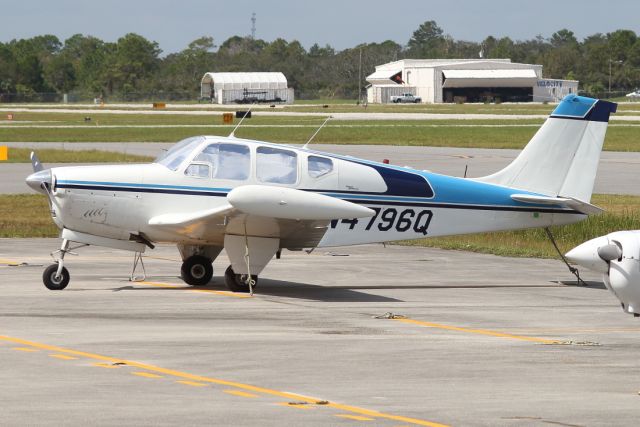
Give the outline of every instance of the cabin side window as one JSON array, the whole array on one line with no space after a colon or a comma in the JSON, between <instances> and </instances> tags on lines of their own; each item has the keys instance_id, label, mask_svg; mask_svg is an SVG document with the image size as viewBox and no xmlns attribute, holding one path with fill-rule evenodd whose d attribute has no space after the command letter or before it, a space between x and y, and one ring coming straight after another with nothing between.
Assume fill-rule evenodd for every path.
<instances>
[{"instance_id":1,"label":"cabin side window","mask_svg":"<svg viewBox=\"0 0 640 427\"><path fill-rule=\"evenodd\" d=\"M308 157L308 171L309 175L313 178L318 178L328 174L333 171L333 162L331 159L312 155Z\"/></svg>"},{"instance_id":2,"label":"cabin side window","mask_svg":"<svg viewBox=\"0 0 640 427\"><path fill-rule=\"evenodd\" d=\"M237 144L220 144L218 154L218 166L213 176L216 179L243 180L247 180L250 174L251 158L249 146Z\"/></svg>"},{"instance_id":3,"label":"cabin side window","mask_svg":"<svg viewBox=\"0 0 640 427\"><path fill-rule=\"evenodd\" d=\"M261 182L283 184L295 184L297 181L297 154L292 151L263 146L257 147L256 172L257 179Z\"/></svg>"},{"instance_id":4,"label":"cabin side window","mask_svg":"<svg viewBox=\"0 0 640 427\"><path fill-rule=\"evenodd\" d=\"M249 177L250 171L250 151L248 146L239 144L221 144L217 143L208 145L201 153L196 156L193 162L184 173L190 176L206 177L210 176L215 179L245 180Z\"/></svg>"}]
</instances>

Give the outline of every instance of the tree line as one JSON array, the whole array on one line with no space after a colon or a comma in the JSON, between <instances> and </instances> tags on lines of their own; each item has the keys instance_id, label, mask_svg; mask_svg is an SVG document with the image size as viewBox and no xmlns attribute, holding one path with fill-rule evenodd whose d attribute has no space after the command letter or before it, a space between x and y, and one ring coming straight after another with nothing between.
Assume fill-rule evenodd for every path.
<instances>
[{"instance_id":1,"label":"tree line","mask_svg":"<svg viewBox=\"0 0 640 427\"><path fill-rule=\"evenodd\" d=\"M481 42L455 40L432 20L419 25L405 45L389 40L379 43L367 43L339 51L328 45L322 46L315 44L307 50L297 41L289 41L279 38L271 42L249 37L233 36L217 46L212 37L204 36L193 41L182 51L163 56L159 44L134 33L128 33L114 42L106 42L90 35L75 34L63 42L52 34L0 43L0 100L28 100L40 93L59 95L65 93L83 99L97 97L120 99L162 98L167 100L194 99L198 97L200 80L206 71L282 71L299 98L355 98L365 83L364 78L374 71L376 65L405 58L510 58L513 62L543 64L544 78L579 79L582 91L597 96L605 96L610 87L615 90L629 90L640 86L640 39L634 31L621 29L607 34L596 33L579 41L569 29L562 29L545 38L541 36L522 41L488 36Z\"/></svg>"}]
</instances>

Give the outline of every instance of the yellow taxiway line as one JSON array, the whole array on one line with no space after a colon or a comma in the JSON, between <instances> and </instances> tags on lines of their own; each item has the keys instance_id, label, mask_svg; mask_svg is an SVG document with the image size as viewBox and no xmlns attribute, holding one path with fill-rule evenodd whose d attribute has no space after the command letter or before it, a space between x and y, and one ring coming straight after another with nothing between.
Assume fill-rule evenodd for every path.
<instances>
[{"instance_id":1,"label":"yellow taxiway line","mask_svg":"<svg viewBox=\"0 0 640 427\"><path fill-rule=\"evenodd\" d=\"M185 287L180 285L175 284L163 283L146 281L134 282L137 283L150 286L172 289L181 290L192 292L207 293L238 298L251 298L251 296L247 294L241 293L236 293L228 291L219 291L207 289L201 289L189 287Z\"/></svg>"},{"instance_id":2,"label":"yellow taxiway line","mask_svg":"<svg viewBox=\"0 0 640 427\"><path fill-rule=\"evenodd\" d=\"M435 422L385 413L354 406L337 403L289 392L285 392L238 382L193 374L139 362L60 347L26 340L18 338L0 335L0 341L8 342L39 350L46 350L57 353L61 353L115 364L124 364L147 372L136 371L131 374L156 378L164 375L196 382L217 384L239 389L250 394L254 393L279 397L302 402L316 406L328 407L361 416L398 421L411 424L432 427L447 427L446 425Z\"/></svg>"},{"instance_id":3,"label":"yellow taxiway line","mask_svg":"<svg viewBox=\"0 0 640 427\"><path fill-rule=\"evenodd\" d=\"M348 414L337 414L334 416L338 417L355 420L360 421L374 421L374 419L372 418L361 416L354 415Z\"/></svg>"},{"instance_id":4,"label":"yellow taxiway line","mask_svg":"<svg viewBox=\"0 0 640 427\"><path fill-rule=\"evenodd\" d=\"M138 371L134 372L131 372L132 375L149 378L162 378L162 376L148 372Z\"/></svg>"},{"instance_id":5,"label":"yellow taxiway line","mask_svg":"<svg viewBox=\"0 0 640 427\"><path fill-rule=\"evenodd\" d=\"M504 338L517 340L547 344L560 344L561 341L549 339L504 333L490 330L466 328L430 322L422 321L406 318L398 318L393 320L404 323L416 325L424 327L434 328L469 333Z\"/></svg>"},{"instance_id":6,"label":"yellow taxiway line","mask_svg":"<svg viewBox=\"0 0 640 427\"><path fill-rule=\"evenodd\" d=\"M179 380L175 382L182 384L187 385L194 387L206 387L208 384L203 383L199 382L190 381L186 380Z\"/></svg>"},{"instance_id":7,"label":"yellow taxiway line","mask_svg":"<svg viewBox=\"0 0 640 427\"><path fill-rule=\"evenodd\" d=\"M30 352L35 352L39 351L38 349L30 347L15 347L11 349L15 351Z\"/></svg>"},{"instance_id":8,"label":"yellow taxiway line","mask_svg":"<svg viewBox=\"0 0 640 427\"><path fill-rule=\"evenodd\" d=\"M93 366L99 367L107 369L117 369L121 366L102 362L98 362L100 363L94 363Z\"/></svg>"},{"instance_id":9,"label":"yellow taxiway line","mask_svg":"<svg viewBox=\"0 0 640 427\"><path fill-rule=\"evenodd\" d=\"M56 358L64 360L76 360L77 358L78 357L71 356L64 354L50 354L49 356L53 358Z\"/></svg>"},{"instance_id":10,"label":"yellow taxiway line","mask_svg":"<svg viewBox=\"0 0 640 427\"><path fill-rule=\"evenodd\" d=\"M308 402L302 402L305 404L299 404L288 402L278 402L277 405L299 409L306 410L311 410L315 409L315 407L308 404Z\"/></svg>"},{"instance_id":11,"label":"yellow taxiway line","mask_svg":"<svg viewBox=\"0 0 640 427\"><path fill-rule=\"evenodd\" d=\"M242 397L249 398L255 398L259 397L258 395L237 390L223 390L225 393Z\"/></svg>"}]
</instances>

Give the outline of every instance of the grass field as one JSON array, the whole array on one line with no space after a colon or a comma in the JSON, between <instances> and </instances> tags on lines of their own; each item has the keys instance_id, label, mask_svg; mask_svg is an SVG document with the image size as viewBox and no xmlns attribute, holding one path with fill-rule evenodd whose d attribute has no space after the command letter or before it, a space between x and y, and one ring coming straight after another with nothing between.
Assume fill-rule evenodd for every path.
<instances>
[{"instance_id":1,"label":"grass field","mask_svg":"<svg viewBox=\"0 0 640 427\"><path fill-rule=\"evenodd\" d=\"M543 229L529 229L531 230L512 231L425 239L403 242L402 244L479 252L507 256L549 258L557 258L557 253L548 239ZM590 217L586 220L572 225L553 227L551 229L562 252L565 253L572 248L585 241L614 231L640 229L640 197L636 196L616 195L594 195L591 202L603 208L607 211L601 215Z\"/></svg>"},{"instance_id":2,"label":"grass field","mask_svg":"<svg viewBox=\"0 0 640 427\"><path fill-rule=\"evenodd\" d=\"M37 149L37 155L41 162L45 163L115 163L148 162L154 159L152 157L113 152L94 150L69 150L47 149ZM30 154L33 149L11 147L9 150L9 156L8 161L0 163L26 163L30 162Z\"/></svg>"},{"instance_id":3,"label":"grass field","mask_svg":"<svg viewBox=\"0 0 640 427\"><path fill-rule=\"evenodd\" d=\"M155 114L147 114L139 112L133 112L125 114L121 112L111 113L100 112L96 113L48 112L29 112L14 113L14 120L10 121L0 116L0 127L11 128L41 126L45 127L68 126L81 126L87 128L99 128L103 126L127 126L156 125L195 126L199 125L214 126L224 126L220 112L216 111L193 114L188 112ZM398 120L394 119L373 121L369 120L338 120L330 121L328 125L347 125L400 124L406 123L431 124L521 124L542 123L545 118L513 119L502 119L499 115L494 118L469 119L471 118L451 119L443 115L441 119L421 120ZM284 112L277 115L264 115L258 110L249 118L244 121L242 125L274 125L319 126L329 114L325 115L289 115ZM233 118L233 124L224 127L233 127L241 120ZM90 121L84 120L91 117Z\"/></svg>"},{"instance_id":4,"label":"grass field","mask_svg":"<svg viewBox=\"0 0 640 427\"><path fill-rule=\"evenodd\" d=\"M255 111L299 111L328 113L335 112L361 112L365 111L384 112L419 112L468 114L477 113L500 114L547 114L555 108L556 104L530 103L523 103L515 104L511 103L493 104L478 103L458 104L379 104L357 105L355 100L333 99L321 99L317 100L298 100L292 105L278 105L274 109L264 103L251 108ZM49 104L45 103L15 104L0 104L0 108L26 108L35 109L44 108L59 109L96 110L113 109L149 111L153 110L151 101L142 103L107 103L103 106L92 104ZM249 109L249 105L222 105L205 103L185 102L167 103L166 111L232 111ZM619 104L618 111L635 110L640 110L640 103L619 98L615 100Z\"/></svg>"},{"instance_id":5,"label":"grass field","mask_svg":"<svg viewBox=\"0 0 640 427\"><path fill-rule=\"evenodd\" d=\"M428 123L411 121L393 126L382 126L378 123L356 124L350 128L348 121L335 126L327 125L314 139L315 144L359 144L433 146L522 149L538 129L538 125L499 127L459 127L459 123ZM0 141L59 142L174 142L190 136L199 135L228 135L232 128L228 127L211 128L194 126L182 128L102 128L98 127L49 129L27 128L0 128ZM313 133L316 127L288 127L241 127L236 133L236 137L262 140L279 143L304 144ZM640 151L640 128L629 126L618 126L614 124L609 127L604 147L608 151Z\"/></svg>"},{"instance_id":6,"label":"grass field","mask_svg":"<svg viewBox=\"0 0 640 427\"><path fill-rule=\"evenodd\" d=\"M48 202L44 195L36 194L30 194L28 195L0 195L0 237L4 238L11 237L19 238L30 237L58 237L59 231L50 217Z\"/></svg>"},{"instance_id":7,"label":"grass field","mask_svg":"<svg viewBox=\"0 0 640 427\"><path fill-rule=\"evenodd\" d=\"M208 114L128 114L120 113L108 114L45 112L17 112L12 122L0 118L0 141L59 142L174 142L192 135L228 135L235 125L223 125L219 110ZM439 120L340 120L330 121L315 138L314 143L349 144L373 144L521 149L528 141L542 123L543 119L506 120L502 119L470 120L443 119ZM280 143L303 144L324 120L320 117L270 116L261 116L258 110L252 119L247 119L236 133L238 137L263 140ZM400 111L404 108L414 111L447 113L522 114L547 114L554 107L542 104L498 105L475 104L471 105L422 105L375 106L385 111ZM640 151L640 122L614 122L609 127L604 149L611 151ZM352 107L337 104L335 108ZM372 107L366 112L376 112ZM91 117L91 121L85 121L85 117Z\"/></svg>"},{"instance_id":8,"label":"grass field","mask_svg":"<svg viewBox=\"0 0 640 427\"><path fill-rule=\"evenodd\" d=\"M557 256L543 229L491 233L424 239L404 242L400 244L479 252L507 256L553 258ZM553 232L563 253L589 239L615 231L630 229L640 229L640 196L594 195L592 202L606 209L606 213L569 226L552 227ZM46 198L41 195L0 195L0 237L58 237L58 230L50 219Z\"/></svg>"}]
</instances>

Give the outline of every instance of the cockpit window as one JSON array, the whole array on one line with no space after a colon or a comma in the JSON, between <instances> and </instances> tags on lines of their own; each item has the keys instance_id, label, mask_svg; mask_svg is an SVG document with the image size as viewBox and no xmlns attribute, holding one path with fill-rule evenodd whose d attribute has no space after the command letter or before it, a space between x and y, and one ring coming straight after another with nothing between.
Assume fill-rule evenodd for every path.
<instances>
[{"instance_id":1,"label":"cockpit window","mask_svg":"<svg viewBox=\"0 0 640 427\"><path fill-rule=\"evenodd\" d=\"M297 180L297 157L296 152L269 147L262 146L257 148L256 171L257 179L262 182L286 184L294 184Z\"/></svg>"},{"instance_id":2,"label":"cockpit window","mask_svg":"<svg viewBox=\"0 0 640 427\"><path fill-rule=\"evenodd\" d=\"M185 175L188 176L202 178L209 178L210 174L210 165L197 163L192 163L187 167L185 171Z\"/></svg>"},{"instance_id":3,"label":"cockpit window","mask_svg":"<svg viewBox=\"0 0 640 427\"><path fill-rule=\"evenodd\" d=\"M308 171L309 175L313 178L317 178L325 175L329 173L333 170L333 163L331 159L317 156L308 156Z\"/></svg>"},{"instance_id":4,"label":"cockpit window","mask_svg":"<svg viewBox=\"0 0 640 427\"><path fill-rule=\"evenodd\" d=\"M155 163L159 163L172 170L177 170L178 168L188 156L195 148L199 144L203 141L202 135L185 139L177 143L169 150L161 154L155 159Z\"/></svg>"}]
</instances>

